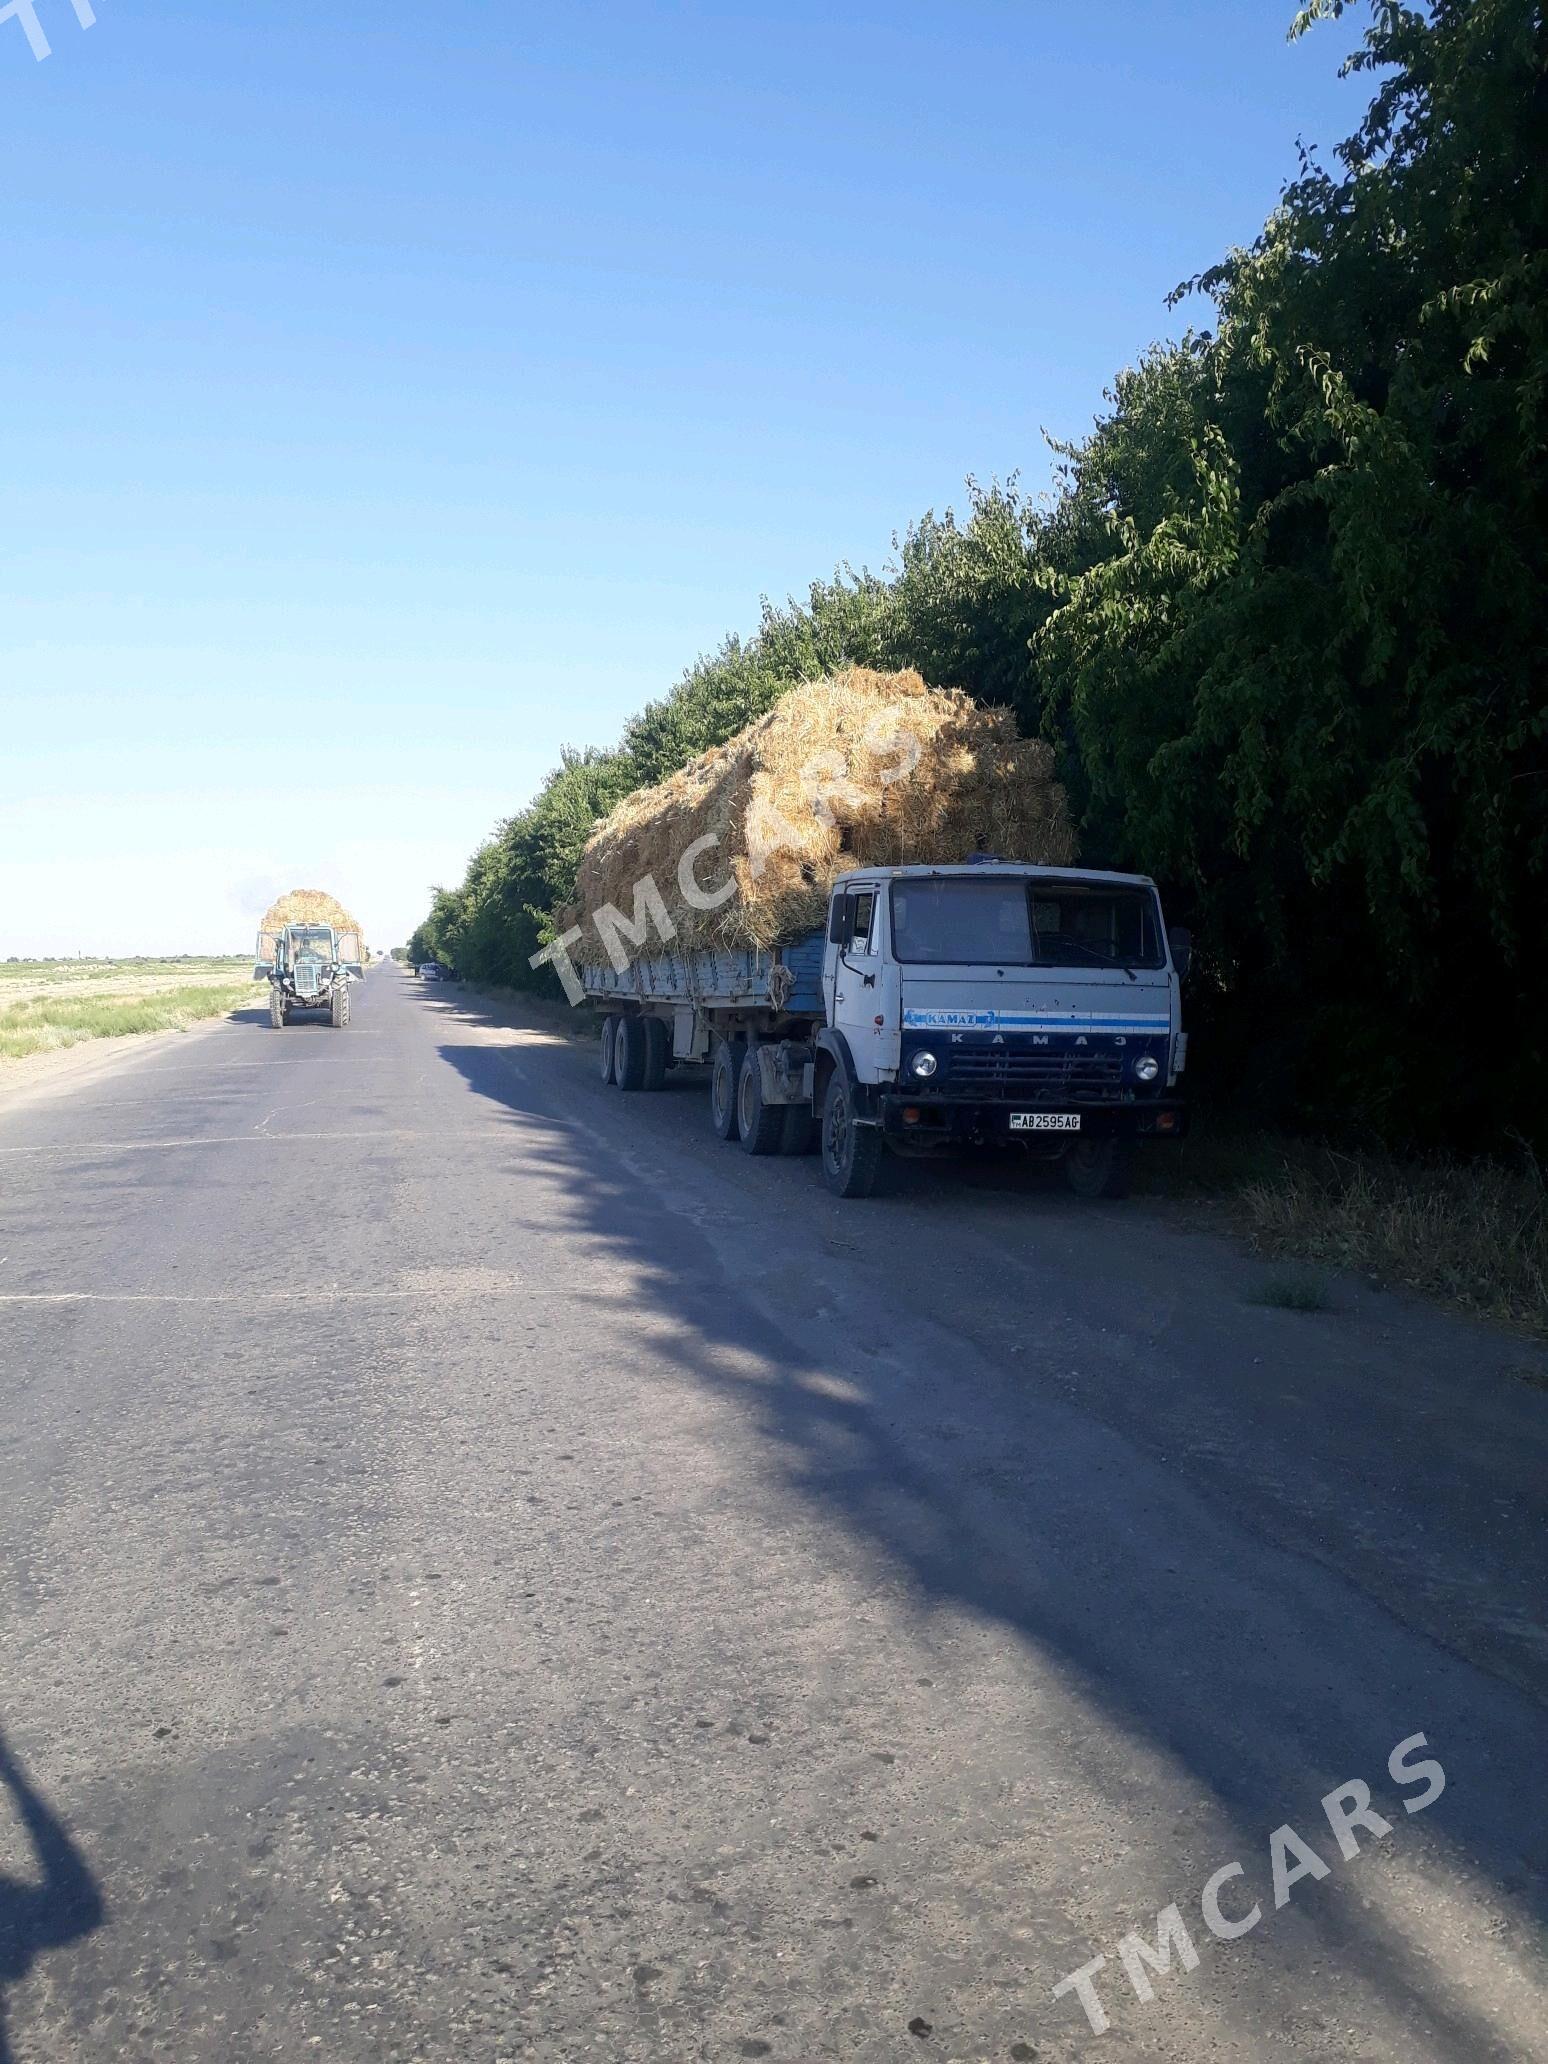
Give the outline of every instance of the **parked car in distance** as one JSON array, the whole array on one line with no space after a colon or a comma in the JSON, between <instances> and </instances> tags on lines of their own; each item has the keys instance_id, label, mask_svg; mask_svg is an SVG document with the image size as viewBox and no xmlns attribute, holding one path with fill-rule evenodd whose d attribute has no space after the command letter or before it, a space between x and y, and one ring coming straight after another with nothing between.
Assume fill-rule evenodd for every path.
<instances>
[{"instance_id":1,"label":"parked car in distance","mask_svg":"<svg viewBox=\"0 0 1548 2064\"><path fill-rule=\"evenodd\" d=\"M438 963L428 962L421 965L418 970L420 978L427 981L438 981L444 979L444 971Z\"/></svg>"}]
</instances>

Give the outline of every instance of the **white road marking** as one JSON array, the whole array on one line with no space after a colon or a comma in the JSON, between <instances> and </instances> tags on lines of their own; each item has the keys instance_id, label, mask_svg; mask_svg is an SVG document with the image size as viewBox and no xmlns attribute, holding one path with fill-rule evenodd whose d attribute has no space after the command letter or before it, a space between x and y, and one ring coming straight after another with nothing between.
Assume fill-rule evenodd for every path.
<instances>
[{"instance_id":1,"label":"white road marking","mask_svg":"<svg viewBox=\"0 0 1548 2064\"><path fill-rule=\"evenodd\" d=\"M499 1136L473 1127L453 1131L397 1128L327 1132L254 1132L229 1136L196 1136L138 1141L94 1141L21 1147L0 1147L0 1155L8 1156L125 1153L260 1143L349 1142L395 1139L438 1141L462 1141L472 1139L488 1139Z\"/></svg>"},{"instance_id":2,"label":"white road marking","mask_svg":"<svg viewBox=\"0 0 1548 2064\"><path fill-rule=\"evenodd\" d=\"M421 1287L355 1290L339 1288L296 1291L249 1290L223 1293L97 1293L81 1291L0 1294L0 1305L52 1305L89 1304L207 1307L231 1304L252 1307L256 1296L266 1305L288 1303L311 1307L326 1305L394 1301L427 1304L431 1296ZM445 1283L434 1292L434 1302L481 1299L528 1294L522 1280L513 1276L503 1287L491 1287L487 1272L479 1272L481 1279L464 1287Z\"/></svg>"}]
</instances>

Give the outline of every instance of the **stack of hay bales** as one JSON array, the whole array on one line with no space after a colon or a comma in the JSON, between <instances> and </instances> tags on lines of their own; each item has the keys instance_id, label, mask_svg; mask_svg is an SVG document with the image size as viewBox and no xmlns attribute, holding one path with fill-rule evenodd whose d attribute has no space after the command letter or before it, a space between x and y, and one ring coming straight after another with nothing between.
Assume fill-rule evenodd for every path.
<instances>
[{"instance_id":1,"label":"stack of hay bales","mask_svg":"<svg viewBox=\"0 0 1548 2064\"><path fill-rule=\"evenodd\" d=\"M930 689L915 671L886 674L858 668L793 690L753 724L657 785L627 796L599 825L581 857L575 904L562 914L561 928L583 924L604 904L632 914L636 883L651 875L685 944L770 946L821 926L836 876L860 866L960 863L978 851L1043 864L1070 864L1076 847L1064 792L1053 776L1051 751L1043 742L1019 738L1011 712L979 706L961 691ZM682 893L678 869L685 851L708 835L717 840L694 861L693 878L709 895L734 877L737 892L712 910L697 909ZM595 934L577 950L583 959Z\"/></svg>"},{"instance_id":2,"label":"stack of hay bales","mask_svg":"<svg viewBox=\"0 0 1548 2064\"><path fill-rule=\"evenodd\" d=\"M270 906L261 923L261 934L272 934L291 924L311 924L328 925L341 934L353 935L362 958L365 951L364 934L357 920L332 896L320 890L298 889L282 895ZM272 941L262 940L263 959L273 962Z\"/></svg>"}]
</instances>

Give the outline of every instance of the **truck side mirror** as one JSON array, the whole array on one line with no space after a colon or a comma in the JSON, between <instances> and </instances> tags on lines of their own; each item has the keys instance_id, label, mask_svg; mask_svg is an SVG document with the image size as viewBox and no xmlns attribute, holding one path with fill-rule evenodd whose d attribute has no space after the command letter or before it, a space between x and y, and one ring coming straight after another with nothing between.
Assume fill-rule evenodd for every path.
<instances>
[{"instance_id":1,"label":"truck side mirror","mask_svg":"<svg viewBox=\"0 0 1548 2064\"><path fill-rule=\"evenodd\" d=\"M1192 934L1186 927L1177 926L1168 930L1168 943L1174 967L1180 981L1187 977L1191 965L1192 951Z\"/></svg>"}]
</instances>

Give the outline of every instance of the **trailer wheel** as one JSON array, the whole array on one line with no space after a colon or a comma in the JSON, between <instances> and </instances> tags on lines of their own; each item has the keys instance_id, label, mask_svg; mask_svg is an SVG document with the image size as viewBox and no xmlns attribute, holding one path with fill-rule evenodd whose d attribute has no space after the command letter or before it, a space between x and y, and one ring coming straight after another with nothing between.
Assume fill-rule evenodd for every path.
<instances>
[{"instance_id":1,"label":"trailer wheel","mask_svg":"<svg viewBox=\"0 0 1548 2064\"><path fill-rule=\"evenodd\" d=\"M1064 1157L1064 1172L1069 1187L1079 1197L1089 1200L1118 1200L1128 1195L1132 1179L1134 1149L1131 1144L1114 1138L1079 1140L1068 1149Z\"/></svg>"},{"instance_id":2,"label":"trailer wheel","mask_svg":"<svg viewBox=\"0 0 1548 2064\"><path fill-rule=\"evenodd\" d=\"M618 1087L627 1092L638 1091L643 1087L646 1061L646 1045L643 1020L636 1017L619 1017L614 1046L614 1078Z\"/></svg>"},{"instance_id":3,"label":"trailer wheel","mask_svg":"<svg viewBox=\"0 0 1548 2064\"><path fill-rule=\"evenodd\" d=\"M745 1042L717 1038L712 1059L710 1101L712 1128L722 1141L735 1141L738 1137L738 1086L746 1054Z\"/></svg>"},{"instance_id":4,"label":"trailer wheel","mask_svg":"<svg viewBox=\"0 0 1548 2064\"><path fill-rule=\"evenodd\" d=\"M885 1146L879 1126L856 1124L849 1084L841 1068L834 1069L829 1079L823 1110L821 1146L824 1181L835 1195L845 1198L871 1197L877 1186Z\"/></svg>"},{"instance_id":5,"label":"trailer wheel","mask_svg":"<svg viewBox=\"0 0 1548 2064\"><path fill-rule=\"evenodd\" d=\"M271 1028L276 1029L283 1029L285 1021L282 999L277 985L271 985L271 991L269 1011Z\"/></svg>"},{"instance_id":6,"label":"trailer wheel","mask_svg":"<svg viewBox=\"0 0 1548 2064\"><path fill-rule=\"evenodd\" d=\"M755 1047L749 1047L745 1053L737 1086L737 1127L741 1148L750 1155L767 1155L779 1151L783 1139L785 1106L764 1104L761 1072Z\"/></svg>"},{"instance_id":7,"label":"trailer wheel","mask_svg":"<svg viewBox=\"0 0 1548 2064\"><path fill-rule=\"evenodd\" d=\"M616 1014L610 1013L604 1016L601 1025L599 1044L599 1071L602 1082L607 1085L614 1084L616 1077L616 1038L620 1020Z\"/></svg>"},{"instance_id":8,"label":"trailer wheel","mask_svg":"<svg viewBox=\"0 0 1548 2064\"><path fill-rule=\"evenodd\" d=\"M646 1017L638 1022L644 1027L644 1056L642 1088L648 1091L656 1091L663 1087L670 1058L670 1043L667 1026L663 1020L655 1017Z\"/></svg>"}]
</instances>

